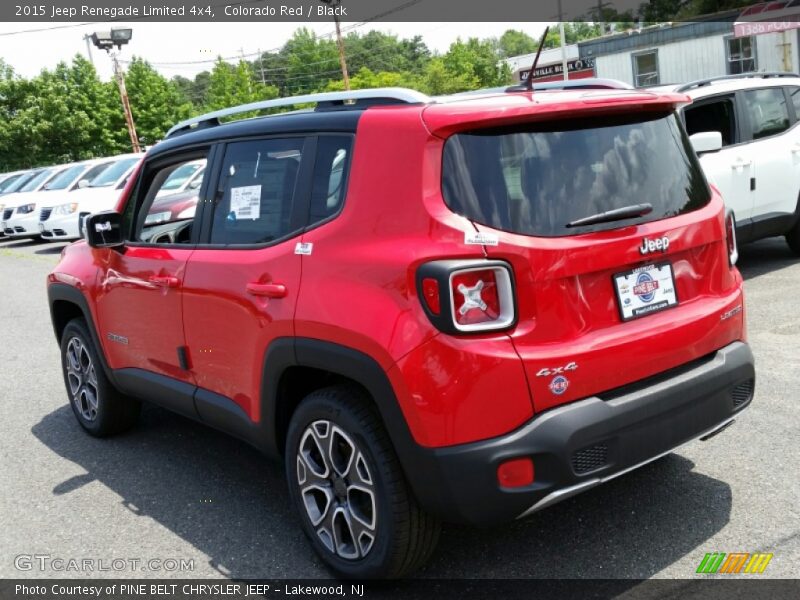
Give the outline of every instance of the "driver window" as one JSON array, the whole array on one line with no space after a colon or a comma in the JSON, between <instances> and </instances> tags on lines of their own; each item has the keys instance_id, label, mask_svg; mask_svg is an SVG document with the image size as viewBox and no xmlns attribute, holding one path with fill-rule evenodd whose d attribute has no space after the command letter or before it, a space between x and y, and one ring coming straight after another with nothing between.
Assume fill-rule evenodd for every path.
<instances>
[{"instance_id":1,"label":"driver window","mask_svg":"<svg viewBox=\"0 0 800 600\"><path fill-rule=\"evenodd\" d=\"M137 217L134 241L151 244L190 244L192 230L202 182L205 175L206 158L199 159L195 157L176 162L160 169L152 176Z\"/></svg>"}]
</instances>

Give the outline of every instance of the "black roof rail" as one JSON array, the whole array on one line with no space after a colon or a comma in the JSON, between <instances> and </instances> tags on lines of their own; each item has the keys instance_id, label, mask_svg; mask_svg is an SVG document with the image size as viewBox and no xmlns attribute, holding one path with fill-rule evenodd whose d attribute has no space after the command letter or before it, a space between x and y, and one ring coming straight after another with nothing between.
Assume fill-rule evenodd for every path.
<instances>
[{"instance_id":1,"label":"black roof rail","mask_svg":"<svg viewBox=\"0 0 800 600\"><path fill-rule=\"evenodd\" d=\"M316 104L316 111L351 109L360 109L377 104L406 103L410 104L431 102L429 97L417 91L403 88L376 88L337 92L318 93L261 101L223 109L188 119L175 125L167 132L165 139L189 131L221 125L220 119L250 112L307 104Z\"/></svg>"},{"instance_id":2,"label":"black roof rail","mask_svg":"<svg viewBox=\"0 0 800 600\"><path fill-rule=\"evenodd\" d=\"M719 76L710 78L702 79L684 84L677 88L675 91L681 93L693 89L706 86L716 82L752 78L761 78L765 79L772 78L790 78L788 77L800 78L800 75L790 72L750 72L740 74Z\"/></svg>"}]
</instances>

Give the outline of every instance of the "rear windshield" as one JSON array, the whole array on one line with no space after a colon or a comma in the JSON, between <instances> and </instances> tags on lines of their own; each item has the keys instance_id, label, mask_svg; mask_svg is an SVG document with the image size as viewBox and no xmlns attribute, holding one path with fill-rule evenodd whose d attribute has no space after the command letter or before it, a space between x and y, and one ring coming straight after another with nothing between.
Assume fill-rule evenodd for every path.
<instances>
[{"instance_id":1,"label":"rear windshield","mask_svg":"<svg viewBox=\"0 0 800 600\"><path fill-rule=\"evenodd\" d=\"M449 209L472 220L501 230L533 236L564 236L616 228L671 217L702 208L710 199L710 191L686 134L675 113L658 113L643 121L642 115L585 119L528 126L524 128L483 130L457 134L449 138L445 145L443 161L443 195ZM630 207L649 203L653 210L645 215L609 222L578 226L567 224L611 210Z\"/></svg>"}]
</instances>

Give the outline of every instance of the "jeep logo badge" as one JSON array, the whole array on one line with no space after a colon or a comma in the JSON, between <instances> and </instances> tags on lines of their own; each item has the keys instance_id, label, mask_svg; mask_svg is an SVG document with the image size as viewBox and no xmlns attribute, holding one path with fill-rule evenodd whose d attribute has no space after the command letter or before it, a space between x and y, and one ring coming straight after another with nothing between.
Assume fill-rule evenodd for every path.
<instances>
[{"instance_id":1,"label":"jeep logo badge","mask_svg":"<svg viewBox=\"0 0 800 600\"><path fill-rule=\"evenodd\" d=\"M642 255L645 255L659 251L664 253L667 252L670 242L668 237L666 236L653 240L646 238L643 239L642 244L639 250Z\"/></svg>"}]
</instances>

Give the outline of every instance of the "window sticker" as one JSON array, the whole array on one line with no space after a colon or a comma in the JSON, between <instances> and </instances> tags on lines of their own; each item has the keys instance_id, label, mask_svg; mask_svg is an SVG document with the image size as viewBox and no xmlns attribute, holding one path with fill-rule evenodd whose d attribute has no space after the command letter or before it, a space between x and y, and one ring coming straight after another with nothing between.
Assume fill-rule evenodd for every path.
<instances>
[{"instance_id":1,"label":"window sticker","mask_svg":"<svg viewBox=\"0 0 800 600\"><path fill-rule=\"evenodd\" d=\"M261 185L248 186L236 187L231 189L230 209L230 213L236 220L241 219L260 219L261 195Z\"/></svg>"}]
</instances>

